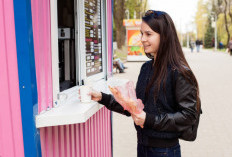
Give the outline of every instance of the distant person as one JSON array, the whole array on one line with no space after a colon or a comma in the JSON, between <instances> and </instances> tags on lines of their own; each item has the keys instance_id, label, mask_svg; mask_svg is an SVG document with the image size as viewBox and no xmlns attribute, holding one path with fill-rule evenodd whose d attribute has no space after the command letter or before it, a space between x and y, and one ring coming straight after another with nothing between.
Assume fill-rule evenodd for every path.
<instances>
[{"instance_id":1,"label":"distant person","mask_svg":"<svg viewBox=\"0 0 232 157\"><path fill-rule=\"evenodd\" d=\"M220 40L219 44L219 48L220 50L223 49L224 46L222 42Z\"/></svg>"},{"instance_id":2,"label":"distant person","mask_svg":"<svg viewBox=\"0 0 232 157\"><path fill-rule=\"evenodd\" d=\"M213 37L212 41L211 45L213 46L211 47L215 47L215 39Z\"/></svg>"},{"instance_id":3,"label":"distant person","mask_svg":"<svg viewBox=\"0 0 232 157\"><path fill-rule=\"evenodd\" d=\"M200 47L201 43L200 40L197 39L195 43L196 43L196 48L198 53L200 51Z\"/></svg>"},{"instance_id":4,"label":"distant person","mask_svg":"<svg viewBox=\"0 0 232 157\"><path fill-rule=\"evenodd\" d=\"M200 40L200 49L204 48L203 47L203 42L204 41Z\"/></svg>"},{"instance_id":5,"label":"distant person","mask_svg":"<svg viewBox=\"0 0 232 157\"><path fill-rule=\"evenodd\" d=\"M146 56L151 59L143 64L140 70L136 87L136 97L141 100L144 105L144 108L141 113L131 113L124 109L115 99L112 95L97 91L93 91L90 93L92 100L97 101L107 107L109 110L120 113L124 115L132 117L137 133L137 157L181 157L181 149L179 143L179 139L191 140L195 140L197 128L199 123L200 110L201 106L199 95L199 88L196 78L187 61L181 47L174 24L170 16L166 12L152 10L148 10L142 18L141 29L141 41L143 45ZM131 103L137 104L136 100L129 99L122 97L119 90L120 102ZM129 129L123 127L120 129ZM190 146L191 147L194 152L194 148Z\"/></svg>"},{"instance_id":6,"label":"distant person","mask_svg":"<svg viewBox=\"0 0 232 157\"><path fill-rule=\"evenodd\" d=\"M193 40L191 38L190 42L190 46L191 52L193 52L195 44Z\"/></svg>"},{"instance_id":7,"label":"distant person","mask_svg":"<svg viewBox=\"0 0 232 157\"><path fill-rule=\"evenodd\" d=\"M119 57L118 59L116 53L113 57L113 65L117 67L115 68L118 68L120 73L124 73L124 69L127 69L127 67L125 67L123 63Z\"/></svg>"},{"instance_id":8,"label":"distant person","mask_svg":"<svg viewBox=\"0 0 232 157\"><path fill-rule=\"evenodd\" d=\"M229 51L230 55L232 55L232 36L229 42L227 47Z\"/></svg>"}]
</instances>

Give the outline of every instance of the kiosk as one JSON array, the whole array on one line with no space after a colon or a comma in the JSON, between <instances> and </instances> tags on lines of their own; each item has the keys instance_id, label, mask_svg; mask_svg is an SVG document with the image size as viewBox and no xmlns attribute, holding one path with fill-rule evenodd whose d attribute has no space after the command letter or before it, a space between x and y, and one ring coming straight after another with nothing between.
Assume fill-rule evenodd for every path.
<instances>
[{"instance_id":1,"label":"kiosk","mask_svg":"<svg viewBox=\"0 0 232 157\"><path fill-rule=\"evenodd\" d=\"M141 41L141 35L140 31L141 19L126 19L128 20L123 20L123 24L126 28L126 37L128 53L127 57L127 61L146 61L150 59L148 58L147 58L144 52L144 50Z\"/></svg>"},{"instance_id":2,"label":"kiosk","mask_svg":"<svg viewBox=\"0 0 232 157\"><path fill-rule=\"evenodd\" d=\"M0 157L14 156L21 157L39 156L48 157L86 157L90 156L97 157L112 157L111 112L102 105L95 102L81 103L78 96L78 89L88 82L92 83L94 89L107 93L109 92L108 88L106 84L107 78L112 71L112 0L12 0L3 0L0 4L0 61L1 65L0 76L0 98L1 102L0 109Z\"/></svg>"}]
</instances>

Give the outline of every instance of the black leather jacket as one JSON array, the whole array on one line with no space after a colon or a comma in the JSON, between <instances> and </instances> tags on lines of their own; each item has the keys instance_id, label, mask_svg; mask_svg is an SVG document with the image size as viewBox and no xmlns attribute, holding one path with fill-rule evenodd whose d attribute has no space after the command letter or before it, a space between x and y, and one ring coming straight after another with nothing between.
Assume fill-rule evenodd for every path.
<instances>
[{"instance_id":1,"label":"black leather jacket","mask_svg":"<svg viewBox=\"0 0 232 157\"><path fill-rule=\"evenodd\" d=\"M147 99L145 101L145 92L146 86L153 73L152 61L147 61L149 62L144 63L142 67L139 75L137 84L136 88L136 92L137 98L141 99L144 104L144 110L146 113L146 117L144 125L144 128L134 125L137 131L138 143L148 146L157 147L167 147L172 146L178 143L178 139L183 131L196 122L197 116L198 115L196 103L197 97L196 91L196 87L184 78L177 70L173 71L170 67L168 70L168 74L166 82L166 95L162 92L163 90L161 86L159 95L157 101L154 101L153 92L154 94L154 88L151 88L150 92ZM102 93L102 100L98 102L105 105L108 109L125 115L130 116L130 113L122 108L120 104L114 99L112 95L109 95Z\"/></svg>"}]
</instances>

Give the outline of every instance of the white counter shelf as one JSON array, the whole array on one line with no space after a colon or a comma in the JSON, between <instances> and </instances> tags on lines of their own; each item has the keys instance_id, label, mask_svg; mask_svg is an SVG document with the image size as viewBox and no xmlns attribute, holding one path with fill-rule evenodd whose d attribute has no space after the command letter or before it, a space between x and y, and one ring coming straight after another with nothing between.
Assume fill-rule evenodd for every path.
<instances>
[{"instance_id":1,"label":"white counter shelf","mask_svg":"<svg viewBox=\"0 0 232 157\"><path fill-rule=\"evenodd\" d=\"M72 124L83 123L85 122L93 115L99 110L103 107L103 105L96 103L98 102L93 101L89 103L81 103L78 97L78 91L79 87L75 87L61 93L60 97L64 100L58 102L58 105L46 111L41 112L41 113L36 116L36 128L47 127L51 126L66 125ZM109 89L108 89L106 81L102 80L95 83L93 89L107 93L109 93Z\"/></svg>"}]
</instances>

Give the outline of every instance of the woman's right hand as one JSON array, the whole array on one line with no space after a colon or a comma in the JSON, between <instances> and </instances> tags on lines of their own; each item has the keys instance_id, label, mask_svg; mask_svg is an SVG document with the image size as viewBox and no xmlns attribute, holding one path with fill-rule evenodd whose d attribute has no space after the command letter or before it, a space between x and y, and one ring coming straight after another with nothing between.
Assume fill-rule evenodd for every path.
<instances>
[{"instance_id":1,"label":"woman's right hand","mask_svg":"<svg viewBox=\"0 0 232 157\"><path fill-rule=\"evenodd\" d=\"M87 95L91 95L91 100L98 101L100 101L102 98L102 93L94 90L91 88L91 90L89 94ZM79 97L80 101L81 99L80 92L80 88L78 91Z\"/></svg>"},{"instance_id":2,"label":"woman's right hand","mask_svg":"<svg viewBox=\"0 0 232 157\"><path fill-rule=\"evenodd\" d=\"M95 101L100 101L102 98L102 93L94 90L92 89L90 93L88 94L91 95L91 99Z\"/></svg>"}]
</instances>

